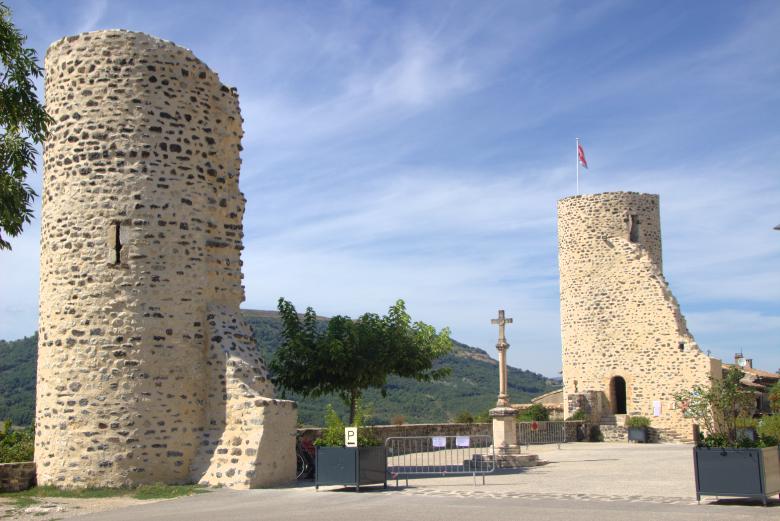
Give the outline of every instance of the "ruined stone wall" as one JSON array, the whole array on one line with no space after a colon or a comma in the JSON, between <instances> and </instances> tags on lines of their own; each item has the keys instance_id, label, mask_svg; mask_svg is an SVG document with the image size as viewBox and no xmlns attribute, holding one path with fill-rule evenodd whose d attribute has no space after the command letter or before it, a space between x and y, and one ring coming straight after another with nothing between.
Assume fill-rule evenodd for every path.
<instances>
[{"instance_id":1,"label":"ruined stone wall","mask_svg":"<svg viewBox=\"0 0 780 521\"><path fill-rule=\"evenodd\" d=\"M244 296L241 281L242 220L245 200L238 187L242 130L237 93L220 82L218 76L188 50L143 34L124 31L100 31L61 39L48 49L45 65L46 108L55 120L44 153L44 185L41 242L40 320L36 428L36 458L39 484L69 487L130 485L153 482L175 483L196 481L246 487L269 482L262 477L243 479L257 467L262 433L273 422L284 435L276 432L273 481L294 477L294 404L275 401L261 360L248 355L244 372L232 371L229 360L236 353L252 353L255 347L238 310ZM244 433L230 436L232 454L210 478L204 478L205 469L227 441L222 433L245 421ZM223 324L243 332L228 338L215 332ZM247 396L252 396L253 412L226 414L227 409L246 410ZM217 307L221 325L209 324Z\"/></svg>"},{"instance_id":2,"label":"ruined stone wall","mask_svg":"<svg viewBox=\"0 0 780 521\"><path fill-rule=\"evenodd\" d=\"M566 198L558 202L558 224L564 397L593 391L607 398L606 407L614 407L616 398L611 379L618 376L625 379L627 414L649 416L655 428L673 438L691 438L691 425L674 406L673 394L696 384L707 384L710 374L718 374L719 362L702 353L688 329L684 318L662 274L659 200L657 195L619 192ZM654 418L653 401L661 401L661 415ZM574 413L569 406L566 415Z\"/></svg>"}]
</instances>

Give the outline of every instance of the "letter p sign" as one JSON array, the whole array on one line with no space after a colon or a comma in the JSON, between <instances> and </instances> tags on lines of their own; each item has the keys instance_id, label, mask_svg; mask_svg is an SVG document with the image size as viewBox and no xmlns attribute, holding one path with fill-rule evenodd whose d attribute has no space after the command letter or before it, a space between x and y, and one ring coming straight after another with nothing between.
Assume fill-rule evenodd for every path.
<instances>
[{"instance_id":1,"label":"letter p sign","mask_svg":"<svg viewBox=\"0 0 780 521\"><path fill-rule=\"evenodd\" d=\"M345 427L345 443L346 447L358 447L358 427Z\"/></svg>"}]
</instances>

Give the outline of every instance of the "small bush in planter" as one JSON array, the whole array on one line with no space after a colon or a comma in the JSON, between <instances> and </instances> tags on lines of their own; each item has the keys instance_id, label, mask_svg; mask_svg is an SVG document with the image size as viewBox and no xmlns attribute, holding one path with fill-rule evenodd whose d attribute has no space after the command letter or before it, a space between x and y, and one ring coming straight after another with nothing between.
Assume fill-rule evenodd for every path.
<instances>
[{"instance_id":1,"label":"small bush in planter","mask_svg":"<svg viewBox=\"0 0 780 521\"><path fill-rule=\"evenodd\" d=\"M649 441L648 436L648 431L651 421L649 418L642 416L630 416L626 418L625 425L628 429L628 440L637 442L646 443Z\"/></svg>"},{"instance_id":2,"label":"small bush in planter","mask_svg":"<svg viewBox=\"0 0 780 521\"><path fill-rule=\"evenodd\" d=\"M345 447L344 431L345 425L330 405L328 405L325 419L326 425L321 437L314 443L316 447L315 470L315 486L318 490L320 485L334 485L355 486L358 491L362 485L379 483L383 483L386 489L386 452L382 442L369 431L360 427L364 420L364 411L358 404L353 425L358 427L358 447Z\"/></svg>"},{"instance_id":3,"label":"small bush in planter","mask_svg":"<svg viewBox=\"0 0 780 521\"><path fill-rule=\"evenodd\" d=\"M328 404L326 408L325 421L325 427L320 438L314 441L314 445L318 447L343 447L345 443L344 437L345 427L344 423L335 411L331 404ZM382 445L382 442L369 431L363 427L366 417L366 411L359 403L356 408L355 419L352 425L358 427L358 447Z\"/></svg>"},{"instance_id":4,"label":"small bush in planter","mask_svg":"<svg viewBox=\"0 0 780 521\"><path fill-rule=\"evenodd\" d=\"M652 422L649 418L642 416L631 416L627 417L624 425L629 428L648 428Z\"/></svg>"},{"instance_id":5,"label":"small bush in planter","mask_svg":"<svg viewBox=\"0 0 780 521\"><path fill-rule=\"evenodd\" d=\"M686 417L694 419L703 426L707 434L694 449L694 463L697 501L702 495L751 497L760 498L766 506L768 496L780 492L780 471L778 467L778 454L777 439L768 434L753 440L738 436L739 418L749 417L754 405L754 394L739 383L744 374L738 367L733 367L719 379L711 378L710 387L696 386L691 390L676 394L675 399Z\"/></svg>"}]
</instances>

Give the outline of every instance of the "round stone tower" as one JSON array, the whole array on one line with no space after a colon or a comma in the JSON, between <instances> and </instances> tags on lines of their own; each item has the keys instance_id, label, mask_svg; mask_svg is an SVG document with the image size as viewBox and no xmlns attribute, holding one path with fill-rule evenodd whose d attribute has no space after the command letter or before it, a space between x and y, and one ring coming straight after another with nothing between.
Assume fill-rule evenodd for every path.
<instances>
[{"instance_id":1,"label":"round stone tower","mask_svg":"<svg viewBox=\"0 0 780 521\"><path fill-rule=\"evenodd\" d=\"M706 384L710 375L717 376L720 365L700 351L687 327L685 319L663 276L659 204L658 195L627 192L616 192L565 198L558 202L558 222L561 323L565 412L567 416L580 409L589 414L593 422L615 423L614 415L632 414L652 417L653 426L669 438L690 438L690 424L675 407L673 394L696 384Z\"/></svg>"},{"instance_id":2,"label":"round stone tower","mask_svg":"<svg viewBox=\"0 0 780 521\"><path fill-rule=\"evenodd\" d=\"M233 486L251 486L280 480L294 468L294 439L281 435L280 455L267 467L280 466L279 474L257 478L259 447L250 434L230 431L238 424L246 424L244 399L258 400L255 415L267 416L272 408L281 431L294 433L294 403L272 400L273 390L238 308L244 297L241 281L242 219L245 200L238 187L242 126L236 91L221 84L217 75L185 48L139 33L114 30L88 33L59 40L50 46L45 60L47 109L55 121L45 148L41 249L39 345L35 452L39 484L69 487L130 485L153 482L175 483L196 481ZM254 462L216 461L223 445Z\"/></svg>"}]
</instances>

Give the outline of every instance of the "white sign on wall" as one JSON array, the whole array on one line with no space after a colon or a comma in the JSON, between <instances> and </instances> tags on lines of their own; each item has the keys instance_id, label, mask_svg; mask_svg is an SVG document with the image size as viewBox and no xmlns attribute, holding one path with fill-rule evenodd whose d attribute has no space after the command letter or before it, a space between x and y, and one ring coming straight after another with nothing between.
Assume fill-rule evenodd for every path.
<instances>
[{"instance_id":1,"label":"white sign on wall","mask_svg":"<svg viewBox=\"0 0 780 521\"><path fill-rule=\"evenodd\" d=\"M345 445L348 447L358 447L358 427L345 427Z\"/></svg>"},{"instance_id":2,"label":"white sign on wall","mask_svg":"<svg viewBox=\"0 0 780 521\"><path fill-rule=\"evenodd\" d=\"M653 414L656 418L657 417L661 416L661 412L662 408L661 405L661 401L657 400L656 400L654 401L653 402Z\"/></svg>"}]
</instances>

